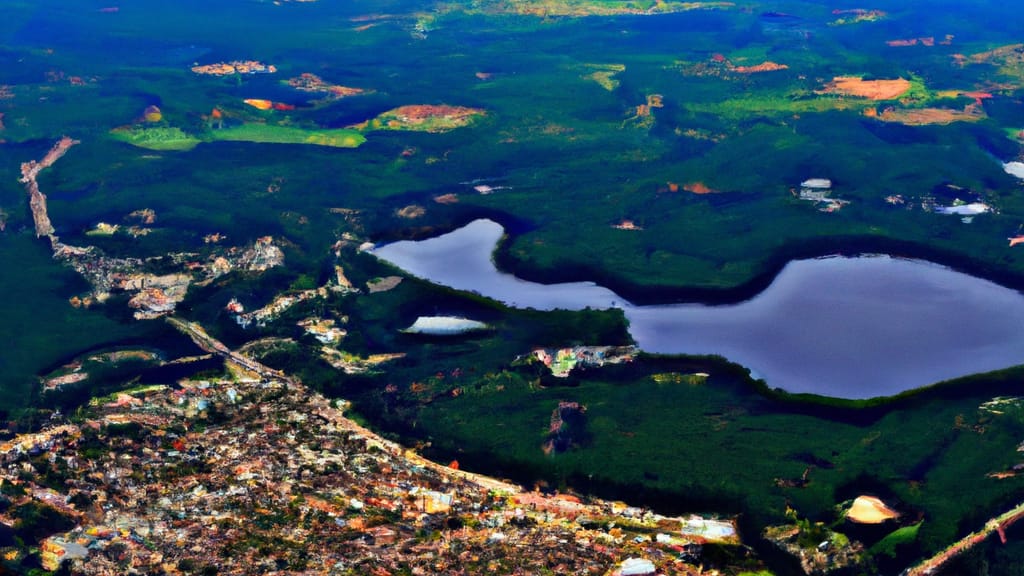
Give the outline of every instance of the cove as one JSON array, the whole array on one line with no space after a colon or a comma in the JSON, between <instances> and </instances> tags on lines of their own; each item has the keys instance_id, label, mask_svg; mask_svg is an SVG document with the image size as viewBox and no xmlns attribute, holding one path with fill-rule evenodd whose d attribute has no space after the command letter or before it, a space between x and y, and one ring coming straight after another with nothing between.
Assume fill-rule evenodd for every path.
<instances>
[{"instance_id":1,"label":"cove","mask_svg":"<svg viewBox=\"0 0 1024 576\"><path fill-rule=\"evenodd\" d=\"M930 262L879 255L852 257L827 257L789 262L764 291L747 301L729 305L679 304L635 306L608 289L589 282L542 284L525 281L497 270L490 256L505 230L492 220L477 220L451 233L420 241L401 241L371 249L376 257L430 282L477 293L519 308L576 310L622 308L633 337L643 351L668 354L721 355L750 369L753 375L784 391L851 399L888 396L957 377L1024 364L1024 294Z\"/></svg>"}]
</instances>

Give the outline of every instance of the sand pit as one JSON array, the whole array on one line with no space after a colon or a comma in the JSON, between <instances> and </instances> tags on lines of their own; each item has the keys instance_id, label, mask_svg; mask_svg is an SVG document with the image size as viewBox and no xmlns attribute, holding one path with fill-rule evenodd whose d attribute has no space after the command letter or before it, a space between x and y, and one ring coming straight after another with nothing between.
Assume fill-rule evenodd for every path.
<instances>
[{"instance_id":1,"label":"sand pit","mask_svg":"<svg viewBox=\"0 0 1024 576\"><path fill-rule=\"evenodd\" d=\"M857 497L846 514L847 518L854 522L864 524L880 524L888 520L898 518L900 514L893 510L877 497L861 495Z\"/></svg>"},{"instance_id":2,"label":"sand pit","mask_svg":"<svg viewBox=\"0 0 1024 576\"><path fill-rule=\"evenodd\" d=\"M973 122L985 118L984 109L976 105L972 104L967 106L962 110L939 108L905 109L889 109L876 116L883 121L901 123L907 125L943 125L962 121Z\"/></svg>"},{"instance_id":3,"label":"sand pit","mask_svg":"<svg viewBox=\"0 0 1024 576\"><path fill-rule=\"evenodd\" d=\"M911 82L905 79L879 80L864 80L859 77L847 76L836 77L824 88L823 93L867 98L873 100L886 100L895 99L904 94L911 88Z\"/></svg>"}]
</instances>

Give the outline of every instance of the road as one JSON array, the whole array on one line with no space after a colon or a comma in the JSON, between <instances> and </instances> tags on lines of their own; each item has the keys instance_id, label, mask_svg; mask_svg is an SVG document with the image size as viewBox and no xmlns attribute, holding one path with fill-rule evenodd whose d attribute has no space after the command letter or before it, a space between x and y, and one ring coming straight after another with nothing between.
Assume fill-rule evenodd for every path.
<instances>
[{"instance_id":1,"label":"road","mask_svg":"<svg viewBox=\"0 0 1024 576\"><path fill-rule=\"evenodd\" d=\"M929 576L935 574L945 563L988 538L993 532L997 532L1005 544L1005 529L1010 525L1024 516L1024 501L1015 507L989 520L983 528L968 535L948 547L938 554L904 572L902 576Z\"/></svg>"},{"instance_id":2,"label":"road","mask_svg":"<svg viewBox=\"0 0 1024 576\"><path fill-rule=\"evenodd\" d=\"M520 486L489 477L445 466L429 460L403 447L399 444L384 438L344 416L342 411L334 408L324 402L325 405L311 406L313 413L331 422L340 429L355 433L365 438L368 444L396 454L402 454L412 463L432 470L447 477L473 483L485 489L519 495L523 491ZM204 351L221 356L226 360L268 379L285 382L292 390L308 394L304 386L298 380L242 354L233 351L221 342L211 336L199 324L169 315L165 320L177 329L187 335Z\"/></svg>"},{"instance_id":3,"label":"road","mask_svg":"<svg viewBox=\"0 0 1024 576\"><path fill-rule=\"evenodd\" d=\"M298 385L298 382L281 371L273 369L253 359L232 350L208 334L200 325L173 316L169 316L165 319L173 326L191 338L200 348L209 353L216 354L245 369L256 373L266 378L279 380L293 386Z\"/></svg>"}]
</instances>

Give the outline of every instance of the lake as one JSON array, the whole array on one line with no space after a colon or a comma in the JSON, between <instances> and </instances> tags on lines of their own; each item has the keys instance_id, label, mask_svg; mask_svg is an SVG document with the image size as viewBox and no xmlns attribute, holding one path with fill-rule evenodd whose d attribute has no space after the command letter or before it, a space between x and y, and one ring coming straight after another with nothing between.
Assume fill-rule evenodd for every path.
<instances>
[{"instance_id":1,"label":"lake","mask_svg":"<svg viewBox=\"0 0 1024 576\"><path fill-rule=\"evenodd\" d=\"M490 256L505 230L492 220L477 220L446 235L420 241L402 241L374 248L371 253L415 276L457 289L475 292L518 308L553 309L622 308L630 324L630 334L646 352L673 354L718 354L751 369L753 375L785 391L854 399L888 396L948 379L1024 364L1024 294L929 262L878 255L800 260L789 263L763 292L748 301L729 305L679 304L635 306L608 289L589 282L544 285L525 281L497 270Z\"/></svg>"}]
</instances>

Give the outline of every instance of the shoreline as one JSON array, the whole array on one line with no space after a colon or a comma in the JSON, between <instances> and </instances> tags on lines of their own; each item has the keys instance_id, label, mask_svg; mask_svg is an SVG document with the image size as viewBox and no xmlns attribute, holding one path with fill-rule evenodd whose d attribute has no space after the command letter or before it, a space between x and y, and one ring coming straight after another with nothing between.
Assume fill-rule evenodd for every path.
<instances>
[{"instance_id":1,"label":"shoreline","mask_svg":"<svg viewBox=\"0 0 1024 576\"><path fill-rule=\"evenodd\" d=\"M587 265L565 266L556 271L537 267L513 258L508 250L514 236L506 233L498 243L493 256L499 271L509 273L524 280L546 284L587 281L608 288L636 306L675 304L695 304L714 305L737 304L752 299L764 291L790 262L836 256L850 256L884 255L896 258L918 260L983 279L1018 292L1024 292L1024 274L995 270L988 264L950 252L903 240L868 236L845 236L823 237L811 242L802 242L785 245L762 263L762 271L741 284L719 287L652 285L642 285L616 275L597 270Z\"/></svg>"},{"instance_id":2,"label":"shoreline","mask_svg":"<svg viewBox=\"0 0 1024 576\"><path fill-rule=\"evenodd\" d=\"M636 305L599 282L541 285L497 269L491 254L504 229L492 220L477 220L456 231L421 243L405 241L374 248L371 253L421 279L490 297L517 309L623 309L634 342L647 353L723 356L757 372L752 375L799 398L812 396L864 401L890 398L938 383L1021 365L1019 322L1024 316L1021 293L929 261L872 254L863 258L831 257L790 261L764 292L736 306L711 306L698 304ZM960 310L973 319L962 324L961 334L948 329L946 308L936 306L952 299L961 302ZM908 327L926 331L928 338L906 336ZM837 321L848 327L842 335L834 335ZM933 356L938 349L952 354L937 361ZM763 336L772 334L775 341L765 342ZM970 333L970 344L963 340L963 333ZM449 263L462 262L455 271Z\"/></svg>"},{"instance_id":3,"label":"shoreline","mask_svg":"<svg viewBox=\"0 0 1024 576\"><path fill-rule=\"evenodd\" d=\"M536 227L530 222L494 209L472 207L461 211L450 220L436 226L381 233L374 241L376 245L404 240L423 240L450 233L479 219L491 219L503 227L504 233L493 250L492 257L499 272L510 274L526 281L542 284L589 282L605 287L636 306L681 304L728 305L747 301L763 292L790 262L834 256L886 255L895 258L920 260L989 281L1024 294L1024 273L996 269L995 264L944 249L905 240L880 236L842 235L815 238L811 241L798 241L785 244L760 261L760 272L741 283L728 286L641 284L622 276L585 264L567 264L555 269L539 267L513 257L509 249L515 239Z\"/></svg>"}]
</instances>

